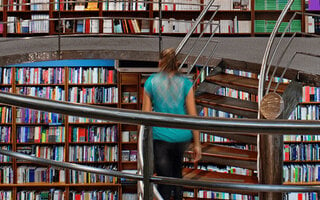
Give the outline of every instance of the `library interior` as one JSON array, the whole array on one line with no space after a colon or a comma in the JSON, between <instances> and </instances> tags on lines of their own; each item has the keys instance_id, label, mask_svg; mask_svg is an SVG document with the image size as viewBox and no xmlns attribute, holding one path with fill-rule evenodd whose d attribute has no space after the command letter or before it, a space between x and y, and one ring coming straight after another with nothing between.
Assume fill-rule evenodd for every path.
<instances>
[{"instance_id":1,"label":"library interior","mask_svg":"<svg viewBox=\"0 0 320 200\"><path fill-rule=\"evenodd\" d=\"M159 188L165 185L173 191L171 199L272 200L320 200L320 4L319 0L0 0L0 200L167 200ZM163 64L163 50L173 48L177 74L190 84L196 115L191 114L188 104L182 106L186 111L180 115L174 112L145 111L146 96L155 104L154 96L150 94L150 84ZM167 130L194 130L193 140L182 152L182 177L168 177L157 174L154 157L156 129ZM201 160L195 160L197 136L200 142ZM177 95L189 95L184 88L177 88ZM169 83L174 79L169 74ZM179 188L182 197L177 197Z\"/></svg>"}]
</instances>

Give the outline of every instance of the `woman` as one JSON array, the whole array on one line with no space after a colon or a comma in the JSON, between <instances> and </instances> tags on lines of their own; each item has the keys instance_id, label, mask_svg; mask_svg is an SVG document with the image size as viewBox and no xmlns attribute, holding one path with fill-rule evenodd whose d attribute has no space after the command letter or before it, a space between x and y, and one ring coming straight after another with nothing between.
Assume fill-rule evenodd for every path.
<instances>
[{"instance_id":1,"label":"woman","mask_svg":"<svg viewBox=\"0 0 320 200\"><path fill-rule=\"evenodd\" d=\"M160 59L159 64L160 72L150 76L145 83L143 101L143 111L152 111L164 113L179 114L183 115L187 114L197 116L196 111L194 95L191 81L178 73L178 67L174 49L170 48L162 51L160 55ZM192 131L183 129L179 129L159 127L153 127L154 155L155 167L156 175L162 176L182 178L182 173L183 155L191 140L193 139L194 144L194 162L198 161L201 157L201 149L199 137L199 131ZM173 190L174 193L174 199L177 200L182 199L182 188L168 185L159 185L158 189L160 193L165 200L170 199Z\"/></svg>"}]
</instances>

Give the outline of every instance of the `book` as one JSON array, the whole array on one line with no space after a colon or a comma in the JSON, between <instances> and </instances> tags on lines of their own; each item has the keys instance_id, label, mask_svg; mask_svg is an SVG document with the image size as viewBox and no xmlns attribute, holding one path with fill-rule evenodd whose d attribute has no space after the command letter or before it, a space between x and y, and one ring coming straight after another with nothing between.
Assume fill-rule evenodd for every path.
<instances>
[{"instance_id":1,"label":"book","mask_svg":"<svg viewBox=\"0 0 320 200\"><path fill-rule=\"evenodd\" d=\"M130 101L129 97L130 99L130 93L128 92L123 92L122 95L122 102L125 103L129 103Z\"/></svg>"},{"instance_id":2,"label":"book","mask_svg":"<svg viewBox=\"0 0 320 200\"><path fill-rule=\"evenodd\" d=\"M127 131L122 131L122 142L129 142L130 140L129 141L129 136L130 134L129 133L131 132Z\"/></svg>"},{"instance_id":3,"label":"book","mask_svg":"<svg viewBox=\"0 0 320 200\"><path fill-rule=\"evenodd\" d=\"M138 137L137 131L130 131L129 141L132 142L137 142L137 138L138 140L137 136Z\"/></svg>"},{"instance_id":4,"label":"book","mask_svg":"<svg viewBox=\"0 0 320 200\"><path fill-rule=\"evenodd\" d=\"M129 161L130 159L130 150L122 150L122 161Z\"/></svg>"},{"instance_id":5,"label":"book","mask_svg":"<svg viewBox=\"0 0 320 200\"><path fill-rule=\"evenodd\" d=\"M130 158L129 157L130 161L137 161L137 150L131 150L130 152L130 156L129 154Z\"/></svg>"}]
</instances>

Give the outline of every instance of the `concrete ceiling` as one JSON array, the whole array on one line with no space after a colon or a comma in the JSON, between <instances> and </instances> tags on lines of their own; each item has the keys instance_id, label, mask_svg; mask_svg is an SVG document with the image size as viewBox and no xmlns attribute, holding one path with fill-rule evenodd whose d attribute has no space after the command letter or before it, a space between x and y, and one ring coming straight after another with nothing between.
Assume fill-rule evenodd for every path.
<instances>
[{"instance_id":1,"label":"concrete ceiling","mask_svg":"<svg viewBox=\"0 0 320 200\"><path fill-rule=\"evenodd\" d=\"M159 41L158 37L147 36L135 37L74 37L61 37L61 43L60 50L62 59L96 58L125 60L158 61ZM210 61L210 66L216 66L222 59L222 65L232 68L250 71L259 73L268 38L264 37L215 37L214 40L218 42L218 46L214 55L214 59ZM299 78L303 81L320 85L320 39L308 37L296 37L289 47L279 65L280 67L277 74L282 73L284 67L288 67L287 78L294 79L299 72ZM25 62L29 62L51 60L55 60L59 59L58 49L58 38L55 36L47 37L15 38L0 38L0 66ZM162 42L163 48L171 47L176 48L182 39L181 37L163 37ZM201 48L205 43L206 39L200 39L192 52L188 63L193 63L193 61L199 53ZM204 64L211 51L214 47L215 43L211 42L206 49L197 63ZM273 64L277 62L284 49L289 38L285 38L282 42L275 56ZM185 56L188 52L196 38L192 38L181 51L181 57ZM288 66L290 61L296 52L303 52L314 56L298 54L294 57L293 62ZM274 44L279 40L277 39Z\"/></svg>"}]
</instances>

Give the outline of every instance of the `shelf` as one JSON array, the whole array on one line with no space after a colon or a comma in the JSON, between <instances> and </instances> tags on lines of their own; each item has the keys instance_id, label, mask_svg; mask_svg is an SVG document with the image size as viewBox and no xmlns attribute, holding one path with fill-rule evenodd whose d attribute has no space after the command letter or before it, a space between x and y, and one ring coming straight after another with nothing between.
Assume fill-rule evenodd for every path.
<instances>
[{"instance_id":1,"label":"shelf","mask_svg":"<svg viewBox=\"0 0 320 200\"><path fill-rule=\"evenodd\" d=\"M64 87L64 84L16 84L16 87L46 87L55 86L59 86Z\"/></svg>"},{"instance_id":2,"label":"shelf","mask_svg":"<svg viewBox=\"0 0 320 200\"><path fill-rule=\"evenodd\" d=\"M290 161L287 160L282 161L285 163L283 164L288 164L293 163L297 164L312 163L320 163L320 160L311 160L299 161L301 160L297 161L298 160L293 161L289 160Z\"/></svg>"},{"instance_id":3,"label":"shelf","mask_svg":"<svg viewBox=\"0 0 320 200\"><path fill-rule=\"evenodd\" d=\"M32 145L60 145L58 146L63 145L67 144L64 142L49 142L43 143L29 142L21 143L17 142L17 146L21 146Z\"/></svg>"},{"instance_id":4,"label":"shelf","mask_svg":"<svg viewBox=\"0 0 320 200\"><path fill-rule=\"evenodd\" d=\"M98 145L116 145L119 143L117 142L69 142L69 145L91 145L89 144Z\"/></svg>"}]
</instances>

